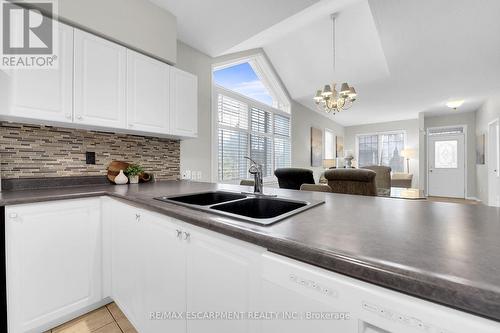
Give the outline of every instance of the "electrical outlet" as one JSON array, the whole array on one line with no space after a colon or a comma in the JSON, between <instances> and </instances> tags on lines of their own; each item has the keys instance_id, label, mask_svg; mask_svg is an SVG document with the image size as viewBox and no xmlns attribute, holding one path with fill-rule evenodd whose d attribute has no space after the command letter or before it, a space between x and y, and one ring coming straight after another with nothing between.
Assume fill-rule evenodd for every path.
<instances>
[{"instance_id":1,"label":"electrical outlet","mask_svg":"<svg viewBox=\"0 0 500 333\"><path fill-rule=\"evenodd\" d=\"M182 179L188 180L192 179L192 174L190 170L185 170L182 174Z\"/></svg>"},{"instance_id":2,"label":"electrical outlet","mask_svg":"<svg viewBox=\"0 0 500 333\"><path fill-rule=\"evenodd\" d=\"M90 164L95 165L96 163L96 157L95 152L87 152L85 153L86 157L86 164Z\"/></svg>"}]
</instances>

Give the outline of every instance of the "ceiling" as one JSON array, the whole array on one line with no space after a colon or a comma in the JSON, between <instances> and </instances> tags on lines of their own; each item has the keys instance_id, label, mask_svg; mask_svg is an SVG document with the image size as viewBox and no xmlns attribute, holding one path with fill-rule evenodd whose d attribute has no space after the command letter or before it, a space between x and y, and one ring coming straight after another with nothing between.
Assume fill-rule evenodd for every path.
<instances>
[{"instance_id":1,"label":"ceiling","mask_svg":"<svg viewBox=\"0 0 500 333\"><path fill-rule=\"evenodd\" d=\"M198 0L149 0L159 6L167 9L177 17L178 38L187 44L213 57L217 56L232 47L292 15L319 1L318 0Z\"/></svg>"},{"instance_id":2,"label":"ceiling","mask_svg":"<svg viewBox=\"0 0 500 333\"><path fill-rule=\"evenodd\" d=\"M490 94L500 92L500 1L496 0L347 0L257 0L251 1L229 0L152 0L177 15L179 39L213 57L258 47L263 48L293 99L315 111L312 99L315 90L332 81L341 82L346 81L358 90L358 99L350 110L330 117L344 126L417 118L420 111L434 115L454 112L445 107L446 100L465 99L465 104L459 108L460 112L474 111ZM336 47L337 52L335 72L332 63L332 29L330 13L338 13Z\"/></svg>"}]
</instances>

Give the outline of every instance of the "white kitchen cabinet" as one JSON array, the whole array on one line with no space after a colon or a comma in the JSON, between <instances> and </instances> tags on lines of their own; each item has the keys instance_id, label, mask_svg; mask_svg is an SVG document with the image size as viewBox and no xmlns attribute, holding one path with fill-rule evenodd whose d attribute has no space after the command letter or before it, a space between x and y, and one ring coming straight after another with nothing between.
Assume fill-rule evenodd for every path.
<instances>
[{"instance_id":1,"label":"white kitchen cabinet","mask_svg":"<svg viewBox=\"0 0 500 333\"><path fill-rule=\"evenodd\" d=\"M191 137L197 137L198 133L198 105L197 98L198 94L197 81L197 77L194 75L176 68L172 66L170 73L170 128L171 134L180 136Z\"/></svg>"},{"instance_id":2,"label":"white kitchen cabinet","mask_svg":"<svg viewBox=\"0 0 500 333\"><path fill-rule=\"evenodd\" d=\"M153 133L169 134L170 112L169 96L170 92L170 66L154 59L127 49L127 125L129 129Z\"/></svg>"},{"instance_id":3,"label":"white kitchen cabinet","mask_svg":"<svg viewBox=\"0 0 500 333\"><path fill-rule=\"evenodd\" d=\"M48 325L60 323L60 320L100 301L101 297L101 242L100 219L100 200L96 199L82 199L10 206L6 207L6 242L7 306L9 333L40 332L46 330Z\"/></svg>"},{"instance_id":4,"label":"white kitchen cabinet","mask_svg":"<svg viewBox=\"0 0 500 333\"><path fill-rule=\"evenodd\" d=\"M209 313L213 312L226 313L249 313L258 310L257 306L259 291L259 266L260 256L265 250L259 247L204 230L191 228L183 231L188 234L187 258L187 313ZM257 322L253 320L235 320L222 319L218 320L188 320L186 330L190 333L213 333L254 332Z\"/></svg>"},{"instance_id":5,"label":"white kitchen cabinet","mask_svg":"<svg viewBox=\"0 0 500 333\"><path fill-rule=\"evenodd\" d=\"M54 69L19 69L9 71L11 75L11 107L0 110L3 115L25 119L31 119L61 122L72 122L73 112L73 28L61 23L58 23L53 26L56 30L56 35L59 39L58 68Z\"/></svg>"},{"instance_id":6,"label":"white kitchen cabinet","mask_svg":"<svg viewBox=\"0 0 500 333\"><path fill-rule=\"evenodd\" d=\"M185 332L186 326L185 322L181 320L151 320L150 315L155 312L184 312L186 308L185 285L185 247L186 243L181 240L181 227L166 217L112 200L105 206L112 210L112 273L112 296L122 310L140 333L177 332Z\"/></svg>"},{"instance_id":7,"label":"white kitchen cabinet","mask_svg":"<svg viewBox=\"0 0 500 333\"><path fill-rule=\"evenodd\" d=\"M102 207L111 211L112 219L112 296L140 333L175 332L201 332L205 333L244 332L255 332L256 321L236 320L158 320L149 320L151 312L208 313L216 311L241 312L255 311L259 292L259 261L264 249L208 231L193 227L185 228L184 223L166 216L142 210L115 200L110 200L108 205Z\"/></svg>"},{"instance_id":8,"label":"white kitchen cabinet","mask_svg":"<svg viewBox=\"0 0 500 333\"><path fill-rule=\"evenodd\" d=\"M74 38L74 123L120 129L126 128L126 48L75 28Z\"/></svg>"}]
</instances>

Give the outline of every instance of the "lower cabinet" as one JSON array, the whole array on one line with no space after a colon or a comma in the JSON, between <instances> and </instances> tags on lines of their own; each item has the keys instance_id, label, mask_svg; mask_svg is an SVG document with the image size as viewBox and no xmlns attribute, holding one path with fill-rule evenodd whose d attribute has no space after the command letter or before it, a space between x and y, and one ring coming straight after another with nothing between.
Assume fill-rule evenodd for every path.
<instances>
[{"instance_id":1,"label":"lower cabinet","mask_svg":"<svg viewBox=\"0 0 500 333\"><path fill-rule=\"evenodd\" d=\"M259 259L265 249L211 232L199 229L188 229L189 240L186 247L187 275L186 293L187 297L187 313L192 314L200 314L204 317L213 312L228 316L226 319L212 320L195 316L187 321L187 332L192 333L237 333L255 332L257 321L244 318L232 319L228 317L237 314L245 314L256 311L258 307L259 283Z\"/></svg>"},{"instance_id":2,"label":"lower cabinet","mask_svg":"<svg viewBox=\"0 0 500 333\"><path fill-rule=\"evenodd\" d=\"M53 325L69 320L69 316L101 300L101 245L100 200L96 198L10 206L6 207L5 235L6 239L6 260L8 333L41 332Z\"/></svg>"},{"instance_id":3,"label":"lower cabinet","mask_svg":"<svg viewBox=\"0 0 500 333\"><path fill-rule=\"evenodd\" d=\"M255 322L243 320L209 320L208 315L217 312L248 312L255 308L259 282L258 261L263 249L258 247L249 245L194 227L186 227L185 223L166 216L146 211L115 200L111 199L104 204L104 209L112 210L113 216L111 234L112 297L140 333L181 332L215 332L219 333L250 332Z\"/></svg>"},{"instance_id":4,"label":"lower cabinet","mask_svg":"<svg viewBox=\"0 0 500 333\"><path fill-rule=\"evenodd\" d=\"M165 313L177 313L184 312L186 307L185 294L186 275L185 254L185 243L181 239L181 227L171 222L168 217L153 213L113 200L109 200L103 204L104 209L111 209L113 217L111 223L111 270L112 284L111 296L140 333L185 332L187 324L180 320L166 320L161 316Z\"/></svg>"}]
</instances>

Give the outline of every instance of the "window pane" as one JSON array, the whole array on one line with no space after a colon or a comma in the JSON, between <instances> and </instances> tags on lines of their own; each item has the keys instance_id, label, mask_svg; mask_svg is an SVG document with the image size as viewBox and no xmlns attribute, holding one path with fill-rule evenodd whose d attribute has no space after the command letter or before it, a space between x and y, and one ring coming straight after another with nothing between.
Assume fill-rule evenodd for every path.
<instances>
[{"instance_id":1,"label":"window pane","mask_svg":"<svg viewBox=\"0 0 500 333\"><path fill-rule=\"evenodd\" d=\"M380 137L382 144L381 159L379 165L389 166L395 172L404 172L404 157L400 156L400 152L404 149L404 133L400 133L382 134Z\"/></svg>"},{"instance_id":2,"label":"window pane","mask_svg":"<svg viewBox=\"0 0 500 333\"><path fill-rule=\"evenodd\" d=\"M271 116L270 112L268 112L252 107L251 110L251 127L252 131L256 132L265 133L271 133Z\"/></svg>"},{"instance_id":3,"label":"window pane","mask_svg":"<svg viewBox=\"0 0 500 333\"><path fill-rule=\"evenodd\" d=\"M274 147L275 169L279 168L290 167L291 165L291 150L290 139L286 138L276 137L274 140Z\"/></svg>"},{"instance_id":4,"label":"window pane","mask_svg":"<svg viewBox=\"0 0 500 333\"><path fill-rule=\"evenodd\" d=\"M219 124L233 127L237 128L246 129L248 128L248 109L247 105L234 99L228 97L221 94L218 94L218 116Z\"/></svg>"},{"instance_id":5,"label":"window pane","mask_svg":"<svg viewBox=\"0 0 500 333\"><path fill-rule=\"evenodd\" d=\"M335 153L334 136L333 132L327 129L325 129L325 144L324 148L325 148L324 154L324 158L327 159L334 159Z\"/></svg>"},{"instance_id":6,"label":"window pane","mask_svg":"<svg viewBox=\"0 0 500 333\"><path fill-rule=\"evenodd\" d=\"M458 168L458 160L457 156L458 148L458 140L451 140L447 141L435 141L435 168Z\"/></svg>"},{"instance_id":7,"label":"window pane","mask_svg":"<svg viewBox=\"0 0 500 333\"><path fill-rule=\"evenodd\" d=\"M257 162L262 165L263 175L265 177L271 176L273 173L272 157L271 152L272 152L271 143L271 139L267 137L255 135L251 135L250 144L250 157Z\"/></svg>"},{"instance_id":8,"label":"window pane","mask_svg":"<svg viewBox=\"0 0 500 333\"><path fill-rule=\"evenodd\" d=\"M274 132L275 134L289 137L290 135L290 118L281 115L275 114L274 117Z\"/></svg>"},{"instance_id":9,"label":"window pane","mask_svg":"<svg viewBox=\"0 0 500 333\"><path fill-rule=\"evenodd\" d=\"M358 149L359 151L359 167L373 165L378 165L378 135L365 135L363 136L359 136L359 145Z\"/></svg>"},{"instance_id":10,"label":"window pane","mask_svg":"<svg viewBox=\"0 0 500 333\"><path fill-rule=\"evenodd\" d=\"M218 168L219 180L228 180L243 179L247 178L247 160L243 157L247 155L248 149L248 136L246 133L233 130L218 129Z\"/></svg>"},{"instance_id":11,"label":"window pane","mask_svg":"<svg viewBox=\"0 0 500 333\"><path fill-rule=\"evenodd\" d=\"M213 73L214 82L218 85L241 94L247 97L261 102L270 106L273 106L273 98L266 88L249 63L246 62L217 70L216 69Z\"/></svg>"}]
</instances>

